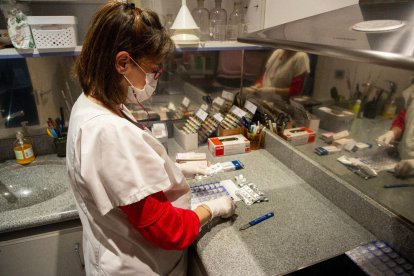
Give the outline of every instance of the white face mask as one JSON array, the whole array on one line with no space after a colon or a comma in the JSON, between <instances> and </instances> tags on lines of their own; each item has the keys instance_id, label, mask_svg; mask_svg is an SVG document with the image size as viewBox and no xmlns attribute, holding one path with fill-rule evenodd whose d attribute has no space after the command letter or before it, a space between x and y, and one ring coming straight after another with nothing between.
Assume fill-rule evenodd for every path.
<instances>
[{"instance_id":1,"label":"white face mask","mask_svg":"<svg viewBox=\"0 0 414 276\"><path fill-rule=\"evenodd\" d=\"M128 88L128 92L127 97L125 103L136 103L136 101L141 102L146 100L150 98L154 92L156 88L158 80L156 79L155 78L155 73L148 73L136 62L131 58L130 58L133 63L143 71L146 75L146 83L143 89L139 89L134 86L125 75L123 75L124 77L130 85Z\"/></svg>"},{"instance_id":2,"label":"white face mask","mask_svg":"<svg viewBox=\"0 0 414 276\"><path fill-rule=\"evenodd\" d=\"M154 92L156 88L157 84L158 81L154 79L154 74L146 73L146 83L143 89L139 89L133 85L125 75L123 75L124 77L130 85L128 88L127 99L126 97L125 103L132 103L141 102L146 100L150 98Z\"/></svg>"}]
</instances>

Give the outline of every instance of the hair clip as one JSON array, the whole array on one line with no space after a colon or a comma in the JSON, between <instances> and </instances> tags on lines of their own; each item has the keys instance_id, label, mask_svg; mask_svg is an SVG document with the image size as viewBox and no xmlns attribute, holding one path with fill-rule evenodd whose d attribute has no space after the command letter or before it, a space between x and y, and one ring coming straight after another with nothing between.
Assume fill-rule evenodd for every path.
<instances>
[{"instance_id":1,"label":"hair clip","mask_svg":"<svg viewBox=\"0 0 414 276\"><path fill-rule=\"evenodd\" d=\"M127 9L129 9L134 10L135 8L135 4L133 3L125 3L126 10Z\"/></svg>"}]
</instances>

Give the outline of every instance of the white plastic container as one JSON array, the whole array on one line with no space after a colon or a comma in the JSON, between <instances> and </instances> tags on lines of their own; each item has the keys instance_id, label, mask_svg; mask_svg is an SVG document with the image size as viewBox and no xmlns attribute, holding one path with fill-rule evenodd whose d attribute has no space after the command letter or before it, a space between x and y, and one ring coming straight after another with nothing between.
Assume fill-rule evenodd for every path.
<instances>
[{"instance_id":1,"label":"white plastic container","mask_svg":"<svg viewBox=\"0 0 414 276\"><path fill-rule=\"evenodd\" d=\"M72 16L29 16L27 17L37 49L44 49L67 48L73 48L77 46L77 33L76 29L77 21L76 17Z\"/></svg>"}]
</instances>

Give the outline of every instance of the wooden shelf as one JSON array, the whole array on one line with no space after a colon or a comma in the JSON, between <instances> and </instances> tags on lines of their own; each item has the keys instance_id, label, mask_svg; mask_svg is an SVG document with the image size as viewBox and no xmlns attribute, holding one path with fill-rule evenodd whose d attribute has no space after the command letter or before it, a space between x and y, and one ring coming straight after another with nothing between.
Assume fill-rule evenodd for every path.
<instances>
[{"instance_id":1,"label":"wooden shelf","mask_svg":"<svg viewBox=\"0 0 414 276\"><path fill-rule=\"evenodd\" d=\"M40 50L36 49L24 50L17 50L14 48L6 48L0 50L0 59L28 58L36 57L59 56L77 56L81 53L82 46L78 46L74 48L50 49ZM238 41L208 41L204 42L201 42L197 45L176 45L176 52L195 51L212 51L235 50L256 50L263 49L266 47L251 44L236 42Z\"/></svg>"}]
</instances>

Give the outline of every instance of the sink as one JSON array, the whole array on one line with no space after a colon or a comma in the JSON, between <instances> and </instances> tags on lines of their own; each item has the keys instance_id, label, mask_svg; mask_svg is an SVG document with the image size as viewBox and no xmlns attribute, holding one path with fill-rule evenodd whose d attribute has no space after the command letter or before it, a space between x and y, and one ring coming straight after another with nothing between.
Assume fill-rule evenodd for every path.
<instances>
[{"instance_id":1,"label":"sink","mask_svg":"<svg viewBox=\"0 0 414 276\"><path fill-rule=\"evenodd\" d=\"M15 164L9 165L0 169L0 212L18 209L31 206L51 199L65 192L70 188L69 180L67 176L65 163L56 161L35 161L30 164L25 166Z\"/></svg>"}]
</instances>

